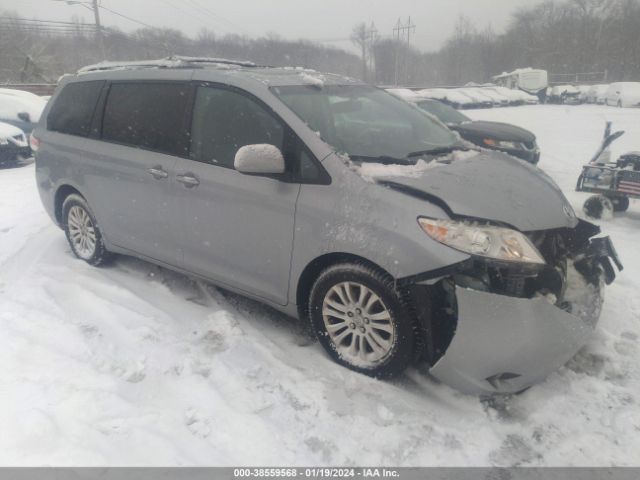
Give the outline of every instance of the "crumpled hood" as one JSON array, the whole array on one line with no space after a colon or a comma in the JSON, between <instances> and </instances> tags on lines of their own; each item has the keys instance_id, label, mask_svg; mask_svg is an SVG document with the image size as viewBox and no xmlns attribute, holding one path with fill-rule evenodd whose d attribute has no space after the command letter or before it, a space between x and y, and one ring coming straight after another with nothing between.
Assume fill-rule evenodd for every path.
<instances>
[{"instance_id":1,"label":"crumpled hood","mask_svg":"<svg viewBox=\"0 0 640 480\"><path fill-rule=\"evenodd\" d=\"M517 126L505 123L484 121L473 121L451 126L449 127L459 132L476 136L486 136L493 139L504 141L511 141L527 143L533 142L536 137L532 132Z\"/></svg>"},{"instance_id":2,"label":"crumpled hood","mask_svg":"<svg viewBox=\"0 0 640 480\"><path fill-rule=\"evenodd\" d=\"M577 220L575 213L560 189L544 172L533 166L507 155L497 152L483 152L470 158L457 160L450 164L445 164L426 169L418 175L379 175L374 179L378 183L402 191L410 195L440 204L455 217L469 217L508 224L523 232L576 226Z\"/></svg>"}]
</instances>

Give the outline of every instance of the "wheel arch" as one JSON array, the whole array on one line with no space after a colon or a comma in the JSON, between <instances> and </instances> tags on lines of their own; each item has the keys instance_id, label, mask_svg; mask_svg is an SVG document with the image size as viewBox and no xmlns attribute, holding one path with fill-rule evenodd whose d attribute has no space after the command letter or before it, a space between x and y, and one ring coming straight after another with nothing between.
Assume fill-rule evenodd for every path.
<instances>
[{"instance_id":1,"label":"wheel arch","mask_svg":"<svg viewBox=\"0 0 640 480\"><path fill-rule=\"evenodd\" d=\"M296 303L299 317L302 319L306 318L309 296L314 283L322 271L334 265L342 263L359 263L367 265L378 270L386 275L393 277L390 273L379 265L364 257L355 254L343 252L332 252L317 257L307 264L300 275L296 287Z\"/></svg>"},{"instance_id":2,"label":"wheel arch","mask_svg":"<svg viewBox=\"0 0 640 480\"><path fill-rule=\"evenodd\" d=\"M57 188L54 198L54 211L55 219L58 225L61 226L63 225L62 212L62 208L65 200L68 196L72 194L76 194L82 197L82 198L86 198L78 189L73 186L69 184L63 184Z\"/></svg>"}]
</instances>

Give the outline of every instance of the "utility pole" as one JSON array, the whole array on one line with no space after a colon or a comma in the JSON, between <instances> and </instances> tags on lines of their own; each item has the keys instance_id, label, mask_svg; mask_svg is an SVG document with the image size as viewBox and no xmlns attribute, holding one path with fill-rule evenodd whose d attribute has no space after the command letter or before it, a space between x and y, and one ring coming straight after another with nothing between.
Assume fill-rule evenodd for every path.
<instances>
[{"instance_id":1,"label":"utility pole","mask_svg":"<svg viewBox=\"0 0 640 480\"><path fill-rule=\"evenodd\" d=\"M369 66L372 74L374 72L374 60L373 47L376 42L378 38L378 31L373 22L372 22L368 30L365 31L365 36L367 44L367 48L369 56Z\"/></svg>"},{"instance_id":2,"label":"utility pole","mask_svg":"<svg viewBox=\"0 0 640 480\"><path fill-rule=\"evenodd\" d=\"M366 81L368 76L368 67L367 69L368 59L372 61L373 56L372 53L372 48L378 38L378 31L373 22L372 22L369 28L364 22L355 26L351 36L351 41L361 49L362 61L362 79Z\"/></svg>"},{"instance_id":3,"label":"utility pole","mask_svg":"<svg viewBox=\"0 0 640 480\"><path fill-rule=\"evenodd\" d=\"M100 50L104 59L106 60L106 52L104 36L102 28L100 16L100 12L98 0L93 0L92 2L97 32L96 30L96 35Z\"/></svg>"},{"instance_id":4,"label":"utility pole","mask_svg":"<svg viewBox=\"0 0 640 480\"><path fill-rule=\"evenodd\" d=\"M408 77L408 57L411 38L411 34L415 31L416 25L412 23L410 15L406 24L403 23L399 17L395 27L393 29L393 35L396 41L395 70L395 85L398 86L399 78L399 49L402 48L406 36L406 46L404 54L404 58L405 82Z\"/></svg>"},{"instance_id":5,"label":"utility pole","mask_svg":"<svg viewBox=\"0 0 640 480\"><path fill-rule=\"evenodd\" d=\"M96 39L103 59L106 59L106 51L104 35L101 22L100 13L100 7L99 0L53 0L59 2L63 2L69 5L80 5L93 11L96 28Z\"/></svg>"}]
</instances>

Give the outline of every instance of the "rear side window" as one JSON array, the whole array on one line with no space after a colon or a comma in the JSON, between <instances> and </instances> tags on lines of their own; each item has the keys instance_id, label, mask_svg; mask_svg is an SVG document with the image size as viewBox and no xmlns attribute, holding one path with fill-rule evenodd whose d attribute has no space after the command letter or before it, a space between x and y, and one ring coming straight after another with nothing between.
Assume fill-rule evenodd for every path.
<instances>
[{"instance_id":1,"label":"rear side window","mask_svg":"<svg viewBox=\"0 0 640 480\"><path fill-rule=\"evenodd\" d=\"M103 140L156 151L173 155L184 156L188 154L188 131L185 127L190 85L181 83L141 83L116 83L111 85L105 108L102 127L102 136Z\"/></svg>"},{"instance_id":2,"label":"rear side window","mask_svg":"<svg viewBox=\"0 0 640 480\"><path fill-rule=\"evenodd\" d=\"M89 135L91 128L92 120L99 96L105 82L103 81L91 81L89 82L80 82L67 84L58 96L47 118L47 126L49 130L72 135L85 137Z\"/></svg>"}]
</instances>

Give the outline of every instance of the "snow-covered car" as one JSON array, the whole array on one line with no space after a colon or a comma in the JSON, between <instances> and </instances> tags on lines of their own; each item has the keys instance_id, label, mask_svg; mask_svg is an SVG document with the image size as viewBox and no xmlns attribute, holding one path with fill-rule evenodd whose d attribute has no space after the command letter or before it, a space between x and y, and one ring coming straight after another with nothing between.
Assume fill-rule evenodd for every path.
<instances>
[{"instance_id":1,"label":"snow-covered car","mask_svg":"<svg viewBox=\"0 0 640 480\"><path fill-rule=\"evenodd\" d=\"M477 100L470 97L457 89L434 88L432 89L426 89L417 91L416 93L423 98L430 98L439 100L455 108L474 108L480 106Z\"/></svg>"},{"instance_id":2,"label":"snow-covered car","mask_svg":"<svg viewBox=\"0 0 640 480\"><path fill-rule=\"evenodd\" d=\"M627 107L640 107L640 82L617 82L610 85L607 91L605 103L610 106Z\"/></svg>"},{"instance_id":3,"label":"snow-covered car","mask_svg":"<svg viewBox=\"0 0 640 480\"><path fill-rule=\"evenodd\" d=\"M500 122L482 121L475 121L449 106L437 100L421 99L414 102L418 107L437 118L451 129L459 133L463 139L481 147L504 152L535 165L539 162L540 152L535 135L530 131L514 125Z\"/></svg>"},{"instance_id":4,"label":"snow-covered car","mask_svg":"<svg viewBox=\"0 0 640 480\"><path fill-rule=\"evenodd\" d=\"M39 121L41 114L47 103L42 98L30 93L17 90L7 89L0 89L0 122L11 124L21 129L25 134L29 135Z\"/></svg>"},{"instance_id":5,"label":"snow-covered car","mask_svg":"<svg viewBox=\"0 0 640 480\"><path fill-rule=\"evenodd\" d=\"M66 234L72 253L93 266L105 263L112 253L132 255L196 276L255 299L309 323L328 355L344 367L381 379L399 374L419 357L435 377L463 391L489 393L518 392L539 381L569 360L589 339L600 315L605 277L602 265L609 265L613 250L594 238L600 229L578 218L557 185L537 168L495 151L472 152L441 122L385 91L342 76L214 59L171 58L164 61L98 65L64 78L34 133L37 184L45 210Z\"/></svg>"},{"instance_id":6,"label":"snow-covered car","mask_svg":"<svg viewBox=\"0 0 640 480\"><path fill-rule=\"evenodd\" d=\"M488 89L483 88L479 87L466 87L460 90L467 95L477 99L481 104L481 106L489 108L492 107L501 107L508 106L509 102L504 96L500 95L495 92Z\"/></svg>"},{"instance_id":7,"label":"snow-covered car","mask_svg":"<svg viewBox=\"0 0 640 480\"><path fill-rule=\"evenodd\" d=\"M494 106L494 102L492 98L485 94L480 92L473 88L459 88L454 90L456 93L464 95L468 97L472 100L472 108L491 108Z\"/></svg>"},{"instance_id":8,"label":"snow-covered car","mask_svg":"<svg viewBox=\"0 0 640 480\"><path fill-rule=\"evenodd\" d=\"M591 88L591 86L589 85L577 85L576 88L578 89L579 93L578 97L580 103L587 103L588 99L588 95Z\"/></svg>"},{"instance_id":9,"label":"snow-covered car","mask_svg":"<svg viewBox=\"0 0 640 480\"><path fill-rule=\"evenodd\" d=\"M486 91L493 92L501 97L506 100L507 105L515 106L524 104L525 102L521 94L529 95L521 91L516 90L512 90L508 88L499 86L485 86L482 88Z\"/></svg>"},{"instance_id":10,"label":"snow-covered car","mask_svg":"<svg viewBox=\"0 0 640 480\"><path fill-rule=\"evenodd\" d=\"M557 85L552 87L548 95L547 99L549 103L573 105L581 104L580 94L580 90L576 87L572 85Z\"/></svg>"},{"instance_id":11,"label":"snow-covered car","mask_svg":"<svg viewBox=\"0 0 640 480\"><path fill-rule=\"evenodd\" d=\"M609 85L605 84L599 85L593 85L590 87L586 97L586 102L592 104L604 104L606 99L606 95L609 87Z\"/></svg>"},{"instance_id":12,"label":"snow-covered car","mask_svg":"<svg viewBox=\"0 0 640 480\"><path fill-rule=\"evenodd\" d=\"M6 123L0 122L0 165L3 165L14 162L22 158L26 158L31 156L31 151L27 137L23 131L16 127Z\"/></svg>"},{"instance_id":13,"label":"snow-covered car","mask_svg":"<svg viewBox=\"0 0 640 480\"><path fill-rule=\"evenodd\" d=\"M530 105L534 105L539 103L540 101L539 97L535 95L533 95L521 90L513 90L514 93L516 97L517 98L521 99L524 103L525 104Z\"/></svg>"}]
</instances>

